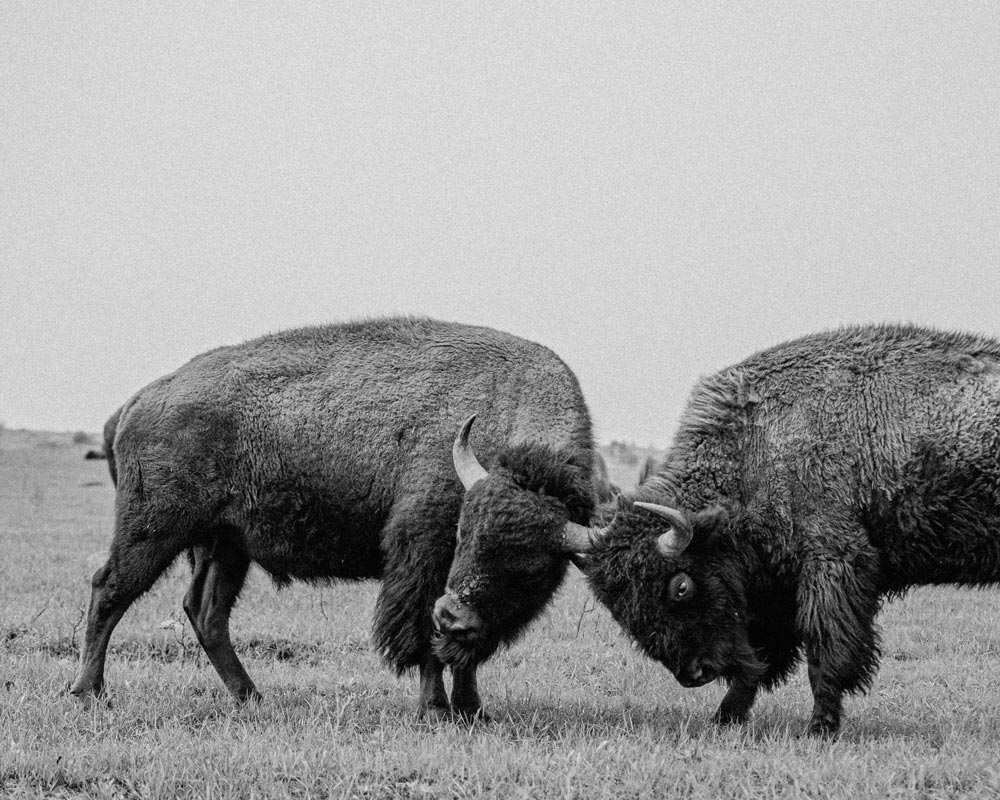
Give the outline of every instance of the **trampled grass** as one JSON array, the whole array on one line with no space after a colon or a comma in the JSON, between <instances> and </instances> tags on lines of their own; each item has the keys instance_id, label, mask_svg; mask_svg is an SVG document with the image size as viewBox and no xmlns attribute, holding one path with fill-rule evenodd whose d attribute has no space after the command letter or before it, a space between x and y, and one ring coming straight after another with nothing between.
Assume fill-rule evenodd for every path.
<instances>
[{"instance_id":1,"label":"trampled grass","mask_svg":"<svg viewBox=\"0 0 1000 800\"><path fill-rule=\"evenodd\" d=\"M378 584L295 585L279 594L262 574L254 572L233 619L234 638L248 669L266 696L262 705L240 708L232 702L194 640L180 604L188 578L181 563L126 615L112 642L107 674L111 705L86 708L64 692L73 675L91 574L103 560L110 534L112 490L104 462L83 461L84 447L63 436L3 431L0 445L0 797L344 797L377 798L492 797L881 798L996 797L1000 792L997 706L1000 702L1000 600L995 590L921 589L885 608L882 667L870 694L848 700L843 733L835 742L800 738L811 704L803 669L787 686L759 700L750 726L718 729L709 722L723 689L682 690L665 670L634 651L574 572L550 609L522 641L483 666L480 686L493 721L469 725L420 723L415 717L416 677L395 678L370 648L370 620Z\"/></svg>"}]
</instances>

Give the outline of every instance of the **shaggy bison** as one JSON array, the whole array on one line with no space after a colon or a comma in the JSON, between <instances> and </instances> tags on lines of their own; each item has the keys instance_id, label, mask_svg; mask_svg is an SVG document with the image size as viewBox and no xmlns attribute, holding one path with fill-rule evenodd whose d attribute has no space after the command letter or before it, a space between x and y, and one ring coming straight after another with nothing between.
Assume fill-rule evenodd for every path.
<instances>
[{"instance_id":1,"label":"shaggy bison","mask_svg":"<svg viewBox=\"0 0 1000 800\"><path fill-rule=\"evenodd\" d=\"M454 667L451 703L445 691L442 664L432 650L432 605L444 589L464 492L453 471L450 447L458 423L473 409L481 422L479 446L487 458L514 471L540 448L573 468L581 496L573 518L585 523L592 507L590 477L593 450L590 419L575 376L555 354L538 344L489 329L420 319L391 318L289 331L210 351L138 391L109 421L105 429L109 465L117 485L114 534L107 563L95 573L80 667L71 692L82 697L102 694L105 656L112 630L127 609L185 549L192 551L193 577L183 604L196 634L227 689L240 701L260 697L229 640L229 616L252 562L265 569L279 586L294 579L383 578L374 619L374 640L387 661L400 672L416 666L420 672L419 710L424 715L476 714L480 709L475 666L493 650L482 642L478 656Z\"/></svg>"},{"instance_id":2,"label":"shaggy bison","mask_svg":"<svg viewBox=\"0 0 1000 800\"><path fill-rule=\"evenodd\" d=\"M722 723L745 720L760 688L773 689L788 677L804 653L815 701L807 731L825 736L839 730L843 694L865 690L872 682L880 654L874 619L883 599L920 584L991 584L1000 581L1000 344L982 337L892 325L849 328L810 336L774 347L700 381L694 389L671 448L655 474L637 488L632 498L603 509L606 527L557 531L537 547L540 554L576 549L596 596L648 654L665 664L683 686L698 686L720 678L730 685L715 718ZM488 564L472 562L472 550L488 550L488 542L462 539L453 566L488 581ZM494 533L469 514L463 516L463 532Z\"/></svg>"}]
</instances>

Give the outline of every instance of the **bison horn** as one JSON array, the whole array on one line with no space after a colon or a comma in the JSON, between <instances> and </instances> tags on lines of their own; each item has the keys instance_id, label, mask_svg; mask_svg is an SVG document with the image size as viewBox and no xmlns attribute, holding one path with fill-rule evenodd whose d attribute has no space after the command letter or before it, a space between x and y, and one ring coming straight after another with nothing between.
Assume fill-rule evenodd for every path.
<instances>
[{"instance_id":1,"label":"bison horn","mask_svg":"<svg viewBox=\"0 0 1000 800\"><path fill-rule=\"evenodd\" d=\"M453 461L456 472L466 492L481 480L489 476L479 462L469 443L469 435L472 425L476 418L475 413L463 423L453 445Z\"/></svg>"},{"instance_id":2,"label":"bison horn","mask_svg":"<svg viewBox=\"0 0 1000 800\"><path fill-rule=\"evenodd\" d=\"M562 546L563 552L573 555L589 553L604 537L607 529L599 528L594 528L567 521L562 529Z\"/></svg>"},{"instance_id":3,"label":"bison horn","mask_svg":"<svg viewBox=\"0 0 1000 800\"><path fill-rule=\"evenodd\" d=\"M675 557L681 554L689 545L693 536L693 531L689 523L681 512L669 507L651 503L636 501L634 505L656 514L668 520L671 524L671 529L660 535L657 541L657 549L660 554L666 557Z\"/></svg>"}]
</instances>

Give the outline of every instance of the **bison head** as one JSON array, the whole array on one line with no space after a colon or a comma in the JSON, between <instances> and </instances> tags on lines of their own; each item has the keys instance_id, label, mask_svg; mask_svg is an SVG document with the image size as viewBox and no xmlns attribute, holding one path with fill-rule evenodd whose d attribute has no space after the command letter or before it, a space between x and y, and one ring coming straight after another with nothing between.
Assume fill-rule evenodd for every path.
<instances>
[{"instance_id":1,"label":"bison head","mask_svg":"<svg viewBox=\"0 0 1000 800\"><path fill-rule=\"evenodd\" d=\"M745 571L728 531L728 514L718 506L691 513L656 504L620 501L618 512L585 558L584 569L595 594L646 653L668 667L684 687L700 686L721 677L729 682L754 683L764 669L749 642Z\"/></svg>"},{"instance_id":2,"label":"bison head","mask_svg":"<svg viewBox=\"0 0 1000 800\"><path fill-rule=\"evenodd\" d=\"M590 453L562 452L541 444L518 444L502 450L488 473L479 463L468 442L473 417L464 424L453 447L454 463L466 490L460 517L455 552L444 595L435 603L433 618L436 631L434 652L446 663L469 666L488 658L500 644L512 642L545 607L564 577L569 553L589 546L587 523L593 510Z\"/></svg>"}]
</instances>

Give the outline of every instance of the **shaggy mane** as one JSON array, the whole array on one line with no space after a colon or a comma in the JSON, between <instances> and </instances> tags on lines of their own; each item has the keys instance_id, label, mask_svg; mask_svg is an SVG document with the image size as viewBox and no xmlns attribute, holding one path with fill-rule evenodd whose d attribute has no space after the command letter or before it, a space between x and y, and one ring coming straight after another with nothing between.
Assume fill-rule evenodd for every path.
<instances>
[{"instance_id":1,"label":"shaggy mane","mask_svg":"<svg viewBox=\"0 0 1000 800\"><path fill-rule=\"evenodd\" d=\"M548 445L537 443L524 443L505 448L498 453L495 467L507 471L518 486L525 490L550 495L560 500L566 506L570 520L587 525L595 508L592 490L592 458L590 453L580 450L557 450Z\"/></svg>"}]
</instances>

